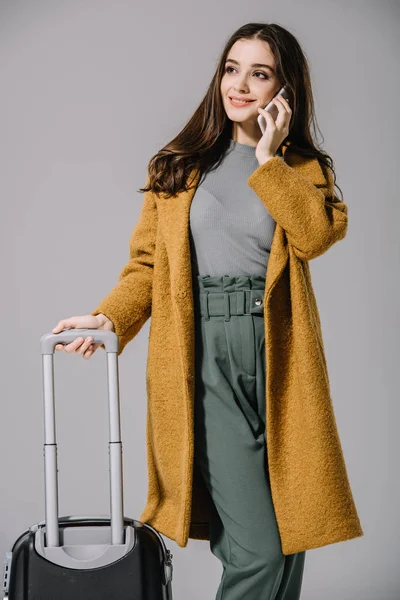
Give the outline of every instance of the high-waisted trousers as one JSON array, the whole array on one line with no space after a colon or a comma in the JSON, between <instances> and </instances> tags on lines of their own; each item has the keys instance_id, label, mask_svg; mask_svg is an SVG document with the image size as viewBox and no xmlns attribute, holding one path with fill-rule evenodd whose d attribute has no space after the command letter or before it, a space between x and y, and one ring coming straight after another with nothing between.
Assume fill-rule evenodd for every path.
<instances>
[{"instance_id":1,"label":"high-waisted trousers","mask_svg":"<svg viewBox=\"0 0 400 600\"><path fill-rule=\"evenodd\" d=\"M281 551L281 542L271 495L268 467L266 424L266 372L264 322L264 300L265 276L203 276L197 275L194 280L195 330L195 405L194 410L195 432L195 459L212 499L212 511L210 521L210 550L221 561L223 569L221 581L217 591L216 600L298 600L300 596L306 551L286 556Z\"/></svg>"}]
</instances>

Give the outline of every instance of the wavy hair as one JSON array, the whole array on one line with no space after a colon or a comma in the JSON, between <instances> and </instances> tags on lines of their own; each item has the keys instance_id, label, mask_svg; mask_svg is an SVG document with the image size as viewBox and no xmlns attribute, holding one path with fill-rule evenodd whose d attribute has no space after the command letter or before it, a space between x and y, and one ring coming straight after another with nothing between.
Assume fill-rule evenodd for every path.
<instances>
[{"instance_id":1,"label":"wavy hair","mask_svg":"<svg viewBox=\"0 0 400 600\"><path fill-rule=\"evenodd\" d=\"M336 176L332 158L315 142L317 126L308 59L294 35L278 24L248 23L236 30L228 40L221 54L213 77L206 93L193 115L177 136L168 143L151 158L148 164L148 175L145 187L137 190L141 192L152 191L158 195L162 194L166 198L173 197L181 191L187 191L187 180L193 168L200 169L200 178L212 169L218 166L223 158L231 140L232 122L227 116L221 97L220 86L228 54L232 46L239 40L261 40L267 42L274 57L276 74L281 87L286 84L289 92L292 115L289 133L281 145L290 145L291 150L306 158L317 158L320 164L331 170L334 184L340 191L342 199L344 194L336 183Z\"/></svg>"}]
</instances>

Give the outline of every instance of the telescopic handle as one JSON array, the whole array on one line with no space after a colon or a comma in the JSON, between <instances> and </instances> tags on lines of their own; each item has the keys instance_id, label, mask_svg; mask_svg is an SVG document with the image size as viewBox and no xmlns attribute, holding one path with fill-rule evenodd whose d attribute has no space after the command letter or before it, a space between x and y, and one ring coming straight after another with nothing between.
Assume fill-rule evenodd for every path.
<instances>
[{"instance_id":1,"label":"telescopic handle","mask_svg":"<svg viewBox=\"0 0 400 600\"><path fill-rule=\"evenodd\" d=\"M122 457L122 447L120 425L119 382L118 371L118 337L114 332L94 329L69 329L56 334L48 333L43 335L40 340L42 357L43 382L44 422L44 458L46 545L50 547L59 546L58 480L55 416L54 372L54 346L61 342L69 343L78 337L89 335L93 337L95 343L100 342L104 344L107 352L107 365L109 420L109 453L111 530L112 544L124 544L123 476Z\"/></svg>"}]
</instances>

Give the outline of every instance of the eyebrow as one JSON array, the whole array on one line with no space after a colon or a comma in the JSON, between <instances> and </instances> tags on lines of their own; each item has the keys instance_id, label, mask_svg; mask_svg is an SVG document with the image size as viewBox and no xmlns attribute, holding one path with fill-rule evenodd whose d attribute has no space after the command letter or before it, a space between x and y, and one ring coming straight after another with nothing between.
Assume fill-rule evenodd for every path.
<instances>
[{"instance_id":1,"label":"eyebrow","mask_svg":"<svg viewBox=\"0 0 400 600\"><path fill-rule=\"evenodd\" d=\"M254 64L250 65L251 67L256 68L264 68L268 69L273 73L275 74L275 70L269 65L261 63L252 63ZM231 62L237 65L241 64L239 62L235 60L230 58L231 59L227 59L226 62Z\"/></svg>"}]
</instances>

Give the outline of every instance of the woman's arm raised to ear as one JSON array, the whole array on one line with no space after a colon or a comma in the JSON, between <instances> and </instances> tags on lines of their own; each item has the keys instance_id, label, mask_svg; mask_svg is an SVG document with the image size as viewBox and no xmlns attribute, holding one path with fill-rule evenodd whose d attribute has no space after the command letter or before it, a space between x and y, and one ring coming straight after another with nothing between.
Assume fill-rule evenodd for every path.
<instances>
[{"instance_id":1,"label":"woman's arm raised to ear","mask_svg":"<svg viewBox=\"0 0 400 600\"><path fill-rule=\"evenodd\" d=\"M297 256L304 260L310 260L324 253L337 241L344 238L347 232L348 220L346 203L340 201L334 193L333 172L327 168L322 169L317 158L307 159L297 159L291 156L291 161L299 160L303 163L299 169L291 166L280 157L275 156L258 167L248 179L248 184L260 198L275 221L285 230L288 240Z\"/></svg>"},{"instance_id":2,"label":"woman's arm raised to ear","mask_svg":"<svg viewBox=\"0 0 400 600\"><path fill-rule=\"evenodd\" d=\"M152 190L144 193L144 198L139 219L132 232L129 245L130 249L130 259L120 272L118 283L91 314L95 315L102 313L114 323L115 332L119 338L119 356L127 343L135 337L151 314L153 277L154 259L158 219L156 203ZM147 178L146 187L149 180Z\"/></svg>"}]
</instances>

